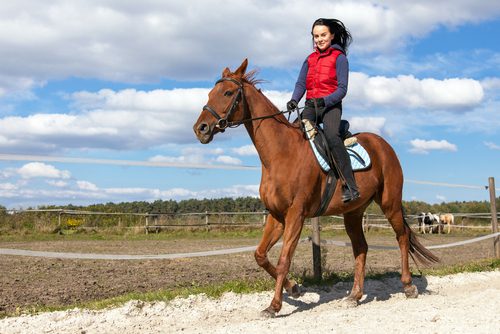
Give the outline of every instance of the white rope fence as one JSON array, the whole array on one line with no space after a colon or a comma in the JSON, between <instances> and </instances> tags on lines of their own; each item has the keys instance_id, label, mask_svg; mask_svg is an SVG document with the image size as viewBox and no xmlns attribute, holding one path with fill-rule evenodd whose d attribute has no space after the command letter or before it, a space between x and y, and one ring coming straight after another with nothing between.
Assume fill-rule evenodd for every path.
<instances>
[{"instance_id":1,"label":"white rope fence","mask_svg":"<svg viewBox=\"0 0 500 334\"><path fill-rule=\"evenodd\" d=\"M487 239L496 237L500 235L500 231L496 233L493 233L488 235L475 238L462 241L445 244L440 245L436 245L426 246L426 248L431 249L438 249L455 247L473 243L482 241ZM352 245L351 243L347 242L328 240L321 240L322 244L339 246L344 247L351 247ZM369 248L373 249L396 250L400 247L391 246L369 245Z\"/></svg>"},{"instance_id":2,"label":"white rope fence","mask_svg":"<svg viewBox=\"0 0 500 334\"><path fill-rule=\"evenodd\" d=\"M104 260L166 260L185 258L202 257L211 256L232 254L252 251L256 250L257 246L248 246L244 247L187 253L163 254L138 255L116 254L73 253L37 251L18 249L0 248L0 255L24 256L48 258L69 259ZM437 249L455 247L473 243L500 236L500 232L462 241L439 245L425 246L429 249ZM347 242L330 240L322 240L321 243L327 245L331 245L345 247L351 247L351 243ZM394 250L400 248L392 246L369 245L369 248L374 249ZM299 241L301 243L311 241L311 238L304 238ZM281 246L282 242L275 244Z\"/></svg>"}]
</instances>

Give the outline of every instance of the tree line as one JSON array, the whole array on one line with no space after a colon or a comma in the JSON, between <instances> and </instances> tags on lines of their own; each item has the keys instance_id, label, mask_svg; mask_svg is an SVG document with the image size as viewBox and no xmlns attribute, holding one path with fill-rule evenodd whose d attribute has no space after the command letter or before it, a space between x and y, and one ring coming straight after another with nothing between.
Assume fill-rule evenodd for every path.
<instances>
[{"instance_id":1,"label":"tree line","mask_svg":"<svg viewBox=\"0 0 500 334\"><path fill-rule=\"evenodd\" d=\"M94 204L86 206L79 206L70 204L62 206L41 206L37 209L54 209L75 210L99 212L112 213L116 212L127 213L154 213L169 214L188 213L215 212L258 212L266 209L260 199L253 197L240 197L236 198L224 197L225 198L207 199L191 199L178 201L172 200L157 200L152 202L142 201L115 203L111 202L103 204ZM413 215L418 214L421 212L444 213L485 213L490 211L490 203L487 201L459 201L435 204L430 204L420 201L403 201L403 205L406 215ZM366 212L373 214L382 214L380 208L373 202L368 208ZM500 205L500 196L496 200L497 209ZM0 213L5 212L6 208L0 205Z\"/></svg>"},{"instance_id":2,"label":"tree line","mask_svg":"<svg viewBox=\"0 0 500 334\"><path fill-rule=\"evenodd\" d=\"M40 209L55 209L76 210L111 213L113 212L132 213L150 213L171 214L211 212L256 212L266 210L260 199L253 197L241 197L235 198L225 197L216 199L190 199L178 201L172 200L157 200L152 202L142 201L127 202L117 203L95 204L87 206L77 206L73 205L61 206L48 206L40 207Z\"/></svg>"}]
</instances>

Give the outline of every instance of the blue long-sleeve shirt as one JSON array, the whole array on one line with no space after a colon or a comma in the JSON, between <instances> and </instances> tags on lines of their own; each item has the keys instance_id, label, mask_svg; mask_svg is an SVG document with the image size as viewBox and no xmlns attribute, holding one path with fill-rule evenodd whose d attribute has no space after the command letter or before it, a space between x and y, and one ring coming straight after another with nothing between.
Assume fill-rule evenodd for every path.
<instances>
[{"instance_id":1,"label":"blue long-sleeve shirt","mask_svg":"<svg viewBox=\"0 0 500 334\"><path fill-rule=\"evenodd\" d=\"M325 105L327 108L332 106L339 102L346 96L348 87L348 77L349 67L347 58L344 53L338 55L336 62L336 70L338 87L334 92L324 97ZM293 100L299 102L305 93L306 91L306 80L308 69L308 58L306 58L299 73L299 74L292 97ZM332 47L339 50L344 51L339 45L335 44Z\"/></svg>"}]
</instances>

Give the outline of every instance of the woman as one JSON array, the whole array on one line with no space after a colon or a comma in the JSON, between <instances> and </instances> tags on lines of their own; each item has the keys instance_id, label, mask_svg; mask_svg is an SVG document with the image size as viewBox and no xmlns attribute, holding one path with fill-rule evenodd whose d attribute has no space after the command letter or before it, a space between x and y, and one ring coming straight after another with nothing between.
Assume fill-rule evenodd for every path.
<instances>
[{"instance_id":1,"label":"woman","mask_svg":"<svg viewBox=\"0 0 500 334\"><path fill-rule=\"evenodd\" d=\"M291 99L287 104L288 111L296 109L301 98L307 91L305 106L302 117L319 125L322 121L325 135L333 156L337 163L344 179L342 199L344 203L357 199L360 195L354 177L349 156L341 139L339 130L342 113L342 100L347 93L348 81L348 63L346 55L347 49L352 40L351 35L340 20L320 18L313 23L312 30L312 36L315 49L306 59L303 64Z\"/></svg>"}]
</instances>

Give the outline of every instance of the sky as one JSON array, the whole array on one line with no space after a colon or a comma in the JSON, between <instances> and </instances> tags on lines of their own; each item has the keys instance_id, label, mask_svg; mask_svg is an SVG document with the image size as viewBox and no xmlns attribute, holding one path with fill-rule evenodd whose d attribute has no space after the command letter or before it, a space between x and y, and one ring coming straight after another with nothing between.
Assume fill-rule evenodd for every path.
<instances>
[{"instance_id":1,"label":"sky","mask_svg":"<svg viewBox=\"0 0 500 334\"><path fill-rule=\"evenodd\" d=\"M394 148L401 162L405 178L403 199L437 203L454 201L489 200L488 177L496 177L497 197L500 192L500 2L485 0L408 1L404 0L366 1L256 0L252 1L202 0L157 1L153 0L56 0L50 1L18 0L0 3L0 205L9 208L32 208L45 205L83 205L112 202L174 200L247 196L258 196L260 178L259 159L244 128L229 129L208 145L202 145L195 138L192 127L207 100L207 95L226 66L234 71L248 57L250 69L257 69L263 82L259 86L280 110L285 109L303 61L312 50L311 27L315 19L323 17L341 19L354 37L348 55L350 69L348 93L343 103L343 115L351 124L352 132L374 132L384 137ZM50 157L172 163L175 167L160 167L51 161ZM192 168L193 164L202 166L218 168Z\"/></svg>"}]
</instances>

